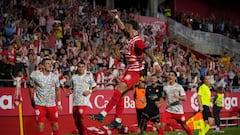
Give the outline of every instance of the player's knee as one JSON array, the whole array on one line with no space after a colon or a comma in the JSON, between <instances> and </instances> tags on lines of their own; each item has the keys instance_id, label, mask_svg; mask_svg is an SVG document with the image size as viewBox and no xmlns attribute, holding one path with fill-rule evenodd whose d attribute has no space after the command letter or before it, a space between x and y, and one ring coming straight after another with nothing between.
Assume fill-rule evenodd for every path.
<instances>
[{"instance_id":1,"label":"player's knee","mask_svg":"<svg viewBox=\"0 0 240 135\"><path fill-rule=\"evenodd\" d=\"M128 88L126 83L121 83L117 86L117 90L118 90L122 93L126 91Z\"/></svg>"},{"instance_id":2,"label":"player's knee","mask_svg":"<svg viewBox=\"0 0 240 135\"><path fill-rule=\"evenodd\" d=\"M39 132L44 131L44 123L38 123L37 127L38 131L41 131Z\"/></svg>"},{"instance_id":3,"label":"player's knee","mask_svg":"<svg viewBox=\"0 0 240 135\"><path fill-rule=\"evenodd\" d=\"M161 123L157 122L155 122L155 126L158 130L162 127L160 127Z\"/></svg>"},{"instance_id":4,"label":"player's knee","mask_svg":"<svg viewBox=\"0 0 240 135\"><path fill-rule=\"evenodd\" d=\"M210 118L212 117L208 118L209 125L214 125L215 123L214 118Z\"/></svg>"},{"instance_id":5,"label":"player's knee","mask_svg":"<svg viewBox=\"0 0 240 135\"><path fill-rule=\"evenodd\" d=\"M52 123L51 127L52 127L53 130L58 130L59 126L58 127L58 123Z\"/></svg>"},{"instance_id":6,"label":"player's knee","mask_svg":"<svg viewBox=\"0 0 240 135\"><path fill-rule=\"evenodd\" d=\"M82 122L83 120L83 118L80 118L79 121Z\"/></svg>"},{"instance_id":7,"label":"player's knee","mask_svg":"<svg viewBox=\"0 0 240 135\"><path fill-rule=\"evenodd\" d=\"M160 123L159 125L159 129L165 129L166 125L166 123Z\"/></svg>"}]
</instances>

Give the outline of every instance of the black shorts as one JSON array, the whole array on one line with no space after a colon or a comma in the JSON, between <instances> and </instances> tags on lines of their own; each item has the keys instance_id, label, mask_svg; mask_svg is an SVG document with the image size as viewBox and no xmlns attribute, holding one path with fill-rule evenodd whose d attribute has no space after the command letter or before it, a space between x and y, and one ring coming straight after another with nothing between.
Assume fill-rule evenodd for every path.
<instances>
[{"instance_id":1,"label":"black shorts","mask_svg":"<svg viewBox=\"0 0 240 135\"><path fill-rule=\"evenodd\" d=\"M152 109L148 108L147 107L143 113L142 112L142 117L146 119L148 121L150 121L158 123L160 122L159 113L160 115L159 108Z\"/></svg>"},{"instance_id":2,"label":"black shorts","mask_svg":"<svg viewBox=\"0 0 240 135\"><path fill-rule=\"evenodd\" d=\"M203 113L203 118L204 120L208 120L209 117L212 117L211 110L210 112L209 106L203 105L203 110L202 115Z\"/></svg>"}]
</instances>

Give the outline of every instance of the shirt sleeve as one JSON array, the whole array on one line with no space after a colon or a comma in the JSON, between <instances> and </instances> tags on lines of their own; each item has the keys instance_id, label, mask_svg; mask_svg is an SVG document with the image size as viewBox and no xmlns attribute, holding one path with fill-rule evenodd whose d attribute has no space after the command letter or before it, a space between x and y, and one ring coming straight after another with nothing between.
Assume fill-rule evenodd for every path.
<instances>
[{"instance_id":1,"label":"shirt sleeve","mask_svg":"<svg viewBox=\"0 0 240 135\"><path fill-rule=\"evenodd\" d=\"M136 47L141 50L145 50L147 48L145 43L143 41L140 36L136 36L135 38L134 36L135 46Z\"/></svg>"},{"instance_id":2,"label":"shirt sleeve","mask_svg":"<svg viewBox=\"0 0 240 135\"><path fill-rule=\"evenodd\" d=\"M181 85L179 85L180 92L180 96L185 96L186 95L185 91Z\"/></svg>"},{"instance_id":3,"label":"shirt sleeve","mask_svg":"<svg viewBox=\"0 0 240 135\"><path fill-rule=\"evenodd\" d=\"M36 80L36 71L34 71L30 74L30 79L29 84L32 88L35 84Z\"/></svg>"},{"instance_id":4,"label":"shirt sleeve","mask_svg":"<svg viewBox=\"0 0 240 135\"><path fill-rule=\"evenodd\" d=\"M158 86L160 91L159 95L160 94L159 96L165 99L166 97L166 93L163 89L163 86Z\"/></svg>"},{"instance_id":5,"label":"shirt sleeve","mask_svg":"<svg viewBox=\"0 0 240 135\"><path fill-rule=\"evenodd\" d=\"M204 95L203 94L202 86L200 86L198 90L198 95L200 96Z\"/></svg>"},{"instance_id":6,"label":"shirt sleeve","mask_svg":"<svg viewBox=\"0 0 240 135\"><path fill-rule=\"evenodd\" d=\"M90 74L90 82L89 80L90 86L91 88L96 87L97 84L96 83L94 79L92 74Z\"/></svg>"},{"instance_id":7,"label":"shirt sleeve","mask_svg":"<svg viewBox=\"0 0 240 135\"><path fill-rule=\"evenodd\" d=\"M59 79L57 75L55 75L55 85L57 88L60 87L60 83Z\"/></svg>"}]
</instances>

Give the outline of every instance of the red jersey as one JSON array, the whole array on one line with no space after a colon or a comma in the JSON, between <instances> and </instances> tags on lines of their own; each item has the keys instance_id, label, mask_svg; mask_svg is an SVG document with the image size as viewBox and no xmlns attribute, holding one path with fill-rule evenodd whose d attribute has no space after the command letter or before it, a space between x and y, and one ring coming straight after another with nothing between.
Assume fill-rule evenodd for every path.
<instances>
[{"instance_id":1,"label":"red jersey","mask_svg":"<svg viewBox=\"0 0 240 135\"><path fill-rule=\"evenodd\" d=\"M15 49L11 51L7 51L7 50L2 53L2 56L7 58L7 62L10 63L14 64L16 61L16 50Z\"/></svg>"},{"instance_id":2,"label":"red jersey","mask_svg":"<svg viewBox=\"0 0 240 135\"><path fill-rule=\"evenodd\" d=\"M127 63L127 71L140 71L144 69L145 62L144 59L144 52L143 52L146 47L145 43L143 41L140 36L136 36L132 38L127 40L126 45L124 47L124 51Z\"/></svg>"}]
</instances>

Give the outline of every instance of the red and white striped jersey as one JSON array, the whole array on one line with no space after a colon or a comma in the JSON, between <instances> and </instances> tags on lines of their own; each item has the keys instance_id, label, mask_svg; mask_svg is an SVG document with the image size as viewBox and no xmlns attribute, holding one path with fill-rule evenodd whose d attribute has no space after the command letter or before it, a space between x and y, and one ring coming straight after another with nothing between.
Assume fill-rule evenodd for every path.
<instances>
[{"instance_id":1,"label":"red and white striped jersey","mask_svg":"<svg viewBox=\"0 0 240 135\"><path fill-rule=\"evenodd\" d=\"M214 70L216 67L216 62L212 61L210 61L209 64L210 68L209 66L210 70Z\"/></svg>"},{"instance_id":2,"label":"red and white striped jersey","mask_svg":"<svg viewBox=\"0 0 240 135\"><path fill-rule=\"evenodd\" d=\"M118 31L119 33L119 29L117 24L114 24L112 28L113 32L117 33Z\"/></svg>"},{"instance_id":3,"label":"red and white striped jersey","mask_svg":"<svg viewBox=\"0 0 240 135\"><path fill-rule=\"evenodd\" d=\"M40 53L41 51L42 45L42 41L40 40L34 40L33 45L34 45L34 49L35 53Z\"/></svg>"},{"instance_id":4,"label":"red and white striped jersey","mask_svg":"<svg viewBox=\"0 0 240 135\"><path fill-rule=\"evenodd\" d=\"M16 30L17 35L21 37L22 36L24 32L24 28L22 27L17 27Z\"/></svg>"},{"instance_id":5,"label":"red and white striped jersey","mask_svg":"<svg viewBox=\"0 0 240 135\"><path fill-rule=\"evenodd\" d=\"M144 57L144 52L143 52L146 47L145 43L143 41L140 36L136 36L132 38L127 40L125 47L124 45L124 50L125 56L127 63L127 70L130 71L140 71L144 69L145 62Z\"/></svg>"}]
</instances>

